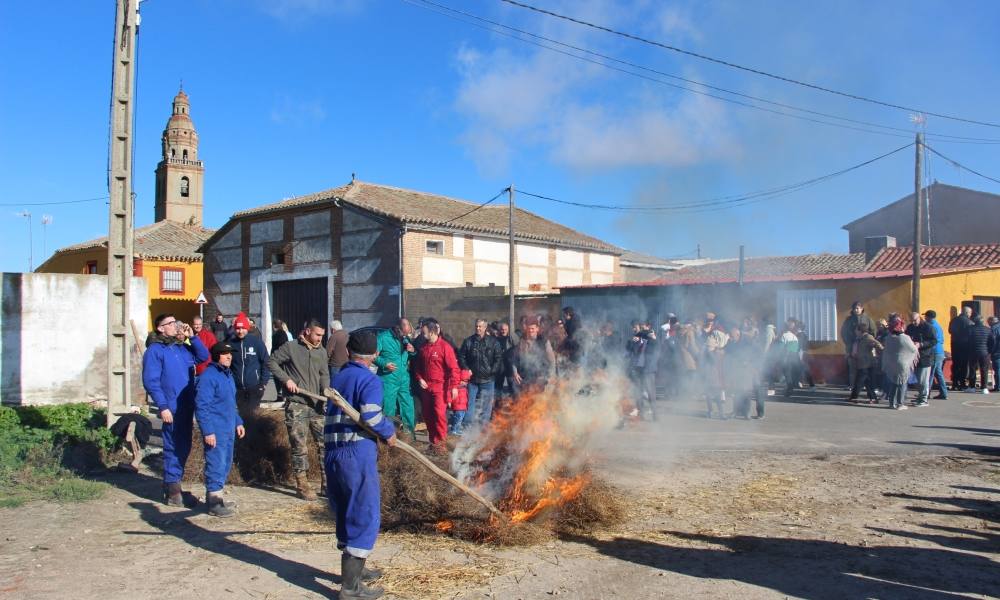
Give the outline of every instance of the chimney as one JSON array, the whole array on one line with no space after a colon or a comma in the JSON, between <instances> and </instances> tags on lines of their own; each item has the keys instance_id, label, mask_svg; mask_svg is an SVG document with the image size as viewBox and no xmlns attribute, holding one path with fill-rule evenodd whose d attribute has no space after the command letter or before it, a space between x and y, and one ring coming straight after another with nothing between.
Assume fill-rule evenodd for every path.
<instances>
[{"instance_id":1,"label":"chimney","mask_svg":"<svg viewBox=\"0 0 1000 600\"><path fill-rule=\"evenodd\" d=\"M864 238L865 246L865 259L866 263L870 263L883 248L896 247L896 237L884 235L868 237Z\"/></svg>"}]
</instances>

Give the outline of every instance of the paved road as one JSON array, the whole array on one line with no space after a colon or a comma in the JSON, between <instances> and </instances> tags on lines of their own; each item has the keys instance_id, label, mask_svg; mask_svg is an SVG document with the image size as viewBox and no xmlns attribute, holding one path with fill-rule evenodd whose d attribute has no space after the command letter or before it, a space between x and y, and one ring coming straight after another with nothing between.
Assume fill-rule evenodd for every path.
<instances>
[{"instance_id":1,"label":"paved road","mask_svg":"<svg viewBox=\"0 0 1000 600\"><path fill-rule=\"evenodd\" d=\"M1000 455L1000 394L952 393L948 400L931 401L931 406L900 411L891 410L885 405L856 405L845 402L847 391L842 388L821 386L811 390L800 390L790 399L772 396L768 398L765 421L705 419L703 402L693 400L665 401L658 402L659 420L632 425L623 432L616 432L602 440L598 453L617 465L624 463L637 473L646 469L663 470L684 454L706 452L759 452L797 454L848 454L871 455L948 454L965 451Z\"/></svg>"}]
</instances>

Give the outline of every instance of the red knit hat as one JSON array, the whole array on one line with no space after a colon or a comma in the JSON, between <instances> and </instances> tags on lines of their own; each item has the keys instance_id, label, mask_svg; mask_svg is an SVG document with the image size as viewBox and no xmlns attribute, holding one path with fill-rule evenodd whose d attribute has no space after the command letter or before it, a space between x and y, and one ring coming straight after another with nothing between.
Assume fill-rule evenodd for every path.
<instances>
[{"instance_id":1,"label":"red knit hat","mask_svg":"<svg viewBox=\"0 0 1000 600\"><path fill-rule=\"evenodd\" d=\"M250 329L250 325L249 320L247 316L244 312L240 312L234 320L233 325L233 329Z\"/></svg>"}]
</instances>

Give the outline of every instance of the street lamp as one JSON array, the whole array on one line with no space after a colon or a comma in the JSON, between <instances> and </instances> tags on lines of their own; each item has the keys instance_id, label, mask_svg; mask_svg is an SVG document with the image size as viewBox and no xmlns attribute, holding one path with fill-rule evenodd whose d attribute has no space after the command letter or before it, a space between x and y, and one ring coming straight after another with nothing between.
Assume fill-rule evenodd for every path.
<instances>
[{"instance_id":1,"label":"street lamp","mask_svg":"<svg viewBox=\"0 0 1000 600\"><path fill-rule=\"evenodd\" d=\"M15 213L16 216L25 217L28 223L29 233L29 267L28 272L33 272L32 238L31 213L25 209L19 213Z\"/></svg>"}]
</instances>

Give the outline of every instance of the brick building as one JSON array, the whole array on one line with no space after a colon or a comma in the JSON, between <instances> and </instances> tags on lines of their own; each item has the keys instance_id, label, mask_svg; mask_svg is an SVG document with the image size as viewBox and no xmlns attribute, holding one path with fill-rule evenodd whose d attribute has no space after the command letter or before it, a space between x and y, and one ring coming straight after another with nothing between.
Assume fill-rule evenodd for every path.
<instances>
[{"instance_id":1,"label":"brick building","mask_svg":"<svg viewBox=\"0 0 1000 600\"><path fill-rule=\"evenodd\" d=\"M340 319L348 329L371 325L386 325L406 310L407 291L439 288L508 287L508 210L506 206L484 206L438 195L354 180L344 186L238 212L200 248L205 256L205 289L210 309L229 316L242 310L258 319L266 329L275 317L285 320L294 330L305 318ZM519 208L514 219L516 258L516 295L553 293L563 286L621 282L620 249Z\"/></svg>"}]
</instances>

